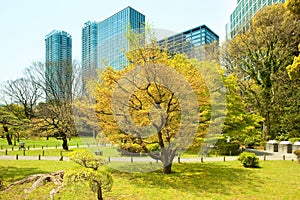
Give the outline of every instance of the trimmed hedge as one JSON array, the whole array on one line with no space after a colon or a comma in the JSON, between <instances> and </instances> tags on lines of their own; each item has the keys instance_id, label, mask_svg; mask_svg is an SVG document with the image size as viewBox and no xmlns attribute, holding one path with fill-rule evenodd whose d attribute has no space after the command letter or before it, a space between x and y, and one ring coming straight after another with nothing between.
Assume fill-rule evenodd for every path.
<instances>
[{"instance_id":1,"label":"trimmed hedge","mask_svg":"<svg viewBox=\"0 0 300 200\"><path fill-rule=\"evenodd\" d=\"M253 168L259 167L259 159L254 153L244 152L239 155L238 160L242 163L244 167L248 167Z\"/></svg>"},{"instance_id":2,"label":"trimmed hedge","mask_svg":"<svg viewBox=\"0 0 300 200\"><path fill-rule=\"evenodd\" d=\"M228 143L223 139L219 139L216 144L214 149L211 149L209 153L211 155L217 154L218 155L230 155L234 156L235 155L239 155L240 153L240 145L237 143Z\"/></svg>"}]
</instances>

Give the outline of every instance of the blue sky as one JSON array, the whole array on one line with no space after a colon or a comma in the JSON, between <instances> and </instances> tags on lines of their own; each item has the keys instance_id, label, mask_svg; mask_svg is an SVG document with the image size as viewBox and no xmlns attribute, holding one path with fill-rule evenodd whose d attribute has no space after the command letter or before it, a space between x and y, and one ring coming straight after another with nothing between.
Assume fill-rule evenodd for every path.
<instances>
[{"instance_id":1,"label":"blue sky","mask_svg":"<svg viewBox=\"0 0 300 200\"><path fill-rule=\"evenodd\" d=\"M230 15L235 7L237 0L108 0L25 0L2 0L0 3L0 22L1 26L0 37L0 83L7 80L13 80L22 76L24 68L31 65L33 61L44 61L45 53L45 35L51 32L53 29L66 31L72 35L73 51L73 60L80 61L81 55L81 30L85 21L99 21L104 20L125 7L130 6L142 13L146 16L146 21L152 24L154 28L167 30L175 32L181 32L200 25L205 24L220 36L220 40L223 41L225 37L225 24L229 22Z\"/></svg>"}]
</instances>

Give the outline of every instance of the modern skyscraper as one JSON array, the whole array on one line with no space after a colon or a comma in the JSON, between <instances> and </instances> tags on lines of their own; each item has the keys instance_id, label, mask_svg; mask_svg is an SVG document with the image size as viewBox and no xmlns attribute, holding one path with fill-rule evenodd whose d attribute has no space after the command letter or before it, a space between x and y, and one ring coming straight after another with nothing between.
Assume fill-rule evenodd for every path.
<instances>
[{"instance_id":1,"label":"modern skyscraper","mask_svg":"<svg viewBox=\"0 0 300 200\"><path fill-rule=\"evenodd\" d=\"M45 65L46 67L45 71L46 83L46 96L47 100L55 99L58 100L71 100L72 92L72 39L70 34L64 31L54 30L47 35L45 39L46 47L46 61Z\"/></svg>"},{"instance_id":2,"label":"modern skyscraper","mask_svg":"<svg viewBox=\"0 0 300 200\"><path fill-rule=\"evenodd\" d=\"M97 67L98 59L97 54L98 56L98 50L97 52L98 44L98 23L89 21L85 23L83 28L82 29L82 72L83 78L84 80L88 78L89 76L93 75L94 71Z\"/></svg>"},{"instance_id":3,"label":"modern skyscraper","mask_svg":"<svg viewBox=\"0 0 300 200\"><path fill-rule=\"evenodd\" d=\"M244 33L249 29L251 20L254 16L261 8L277 3L281 2L283 3L287 0L237 0L237 6L233 12L230 16L230 23L226 25L226 37L227 39L231 39L235 37L236 35L240 33Z\"/></svg>"},{"instance_id":4,"label":"modern skyscraper","mask_svg":"<svg viewBox=\"0 0 300 200\"><path fill-rule=\"evenodd\" d=\"M205 55L203 55L204 52L199 51L201 46L206 45L204 44L209 44L215 41L219 42L219 36L210 29L205 25L202 25L183 32L158 41L158 44L160 47L167 48L168 51L172 53L184 53L188 56L193 58L197 58L203 60Z\"/></svg>"},{"instance_id":5,"label":"modern skyscraper","mask_svg":"<svg viewBox=\"0 0 300 200\"><path fill-rule=\"evenodd\" d=\"M111 66L117 69L121 69L123 66L127 65L127 60L125 55L129 48L129 43L126 35L130 29L140 33L144 31L145 21L145 16L131 7L127 7L108 18L100 22L98 28L98 60L99 62L98 67Z\"/></svg>"}]
</instances>

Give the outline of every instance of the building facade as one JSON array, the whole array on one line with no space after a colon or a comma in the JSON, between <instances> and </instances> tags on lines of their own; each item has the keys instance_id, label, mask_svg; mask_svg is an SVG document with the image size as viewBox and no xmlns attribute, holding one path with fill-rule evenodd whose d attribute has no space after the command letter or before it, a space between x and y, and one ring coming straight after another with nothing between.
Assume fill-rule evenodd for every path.
<instances>
[{"instance_id":1,"label":"building facade","mask_svg":"<svg viewBox=\"0 0 300 200\"><path fill-rule=\"evenodd\" d=\"M126 36L130 28L131 29L137 32L141 32L144 31L145 21L145 16L141 13L130 7L126 7L126 8L120 11L108 18L100 22L98 26L98 62L99 60L98 67L100 68L106 66L111 66L116 69L121 69L122 67L127 65L127 60L125 54L130 49L128 40Z\"/></svg>"},{"instance_id":2,"label":"building facade","mask_svg":"<svg viewBox=\"0 0 300 200\"><path fill-rule=\"evenodd\" d=\"M72 95L72 38L70 34L64 31L54 30L45 36L46 58L45 63L46 97L47 100L55 99L58 100L70 100Z\"/></svg>"},{"instance_id":3,"label":"building facade","mask_svg":"<svg viewBox=\"0 0 300 200\"><path fill-rule=\"evenodd\" d=\"M183 53L187 55L188 57L203 60L205 56L204 53L206 52L201 51L201 47L206 44L210 44L214 42L219 42L219 36L210 29L205 25L202 25L183 32L158 41L158 45L162 48L166 48L169 52L174 54L179 53Z\"/></svg>"},{"instance_id":4,"label":"building facade","mask_svg":"<svg viewBox=\"0 0 300 200\"><path fill-rule=\"evenodd\" d=\"M262 8L273 4L281 2L283 3L287 0L237 0L237 5L233 12L230 16L230 23L227 24L225 28L226 28L226 39L230 39L234 38L237 34L241 33L245 33L249 28L250 27L250 23L255 14Z\"/></svg>"},{"instance_id":5,"label":"building facade","mask_svg":"<svg viewBox=\"0 0 300 200\"><path fill-rule=\"evenodd\" d=\"M82 29L82 73L84 81L86 79L93 74L94 69L96 69L98 64L97 54L98 42L98 22L93 22L89 21L85 23L83 28Z\"/></svg>"}]
</instances>

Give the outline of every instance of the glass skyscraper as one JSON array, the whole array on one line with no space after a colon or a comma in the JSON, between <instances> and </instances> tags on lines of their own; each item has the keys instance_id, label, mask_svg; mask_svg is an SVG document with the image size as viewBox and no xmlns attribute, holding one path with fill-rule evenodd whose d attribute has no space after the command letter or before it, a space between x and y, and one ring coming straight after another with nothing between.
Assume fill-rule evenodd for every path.
<instances>
[{"instance_id":1,"label":"glass skyscraper","mask_svg":"<svg viewBox=\"0 0 300 200\"><path fill-rule=\"evenodd\" d=\"M83 28L82 29L82 73L84 81L87 77L93 75L94 71L97 67L97 63L98 61L97 57L98 39L98 23L89 21L85 23Z\"/></svg>"},{"instance_id":2,"label":"glass skyscraper","mask_svg":"<svg viewBox=\"0 0 300 200\"><path fill-rule=\"evenodd\" d=\"M287 0L237 0L237 6L233 12L230 16L230 23L226 25L226 37L227 39L231 39L235 37L236 35L240 33L244 33L249 29L251 20L256 13L262 8L266 6L281 2L283 3Z\"/></svg>"},{"instance_id":3,"label":"glass skyscraper","mask_svg":"<svg viewBox=\"0 0 300 200\"><path fill-rule=\"evenodd\" d=\"M46 82L46 97L48 101L54 98L57 100L59 99L70 100L72 93L72 61L72 38L70 34L64 31L54 30L45 36L46 52L45 74Z\"/></svg>"},{"instance_id":4,"label":"glass skyscraper","mask_svg":"<svg viewBox=\"0 0 300 200\"><path fill-rule=\"evenodd\" d=\"M127 7L108 18L100 22L98 28L98 59L99 63L98 65L100 68L104 66L111 66L117 69L121 69L122 67L127 65L127 60L125 55L129 48L129 43L126 35L130 29L140 33L144 31L145 21L145 16L131 7Z\"/></svg>"},{"instance_id":5,"label":"glass skyscraper","mask_svg":"<svg viewBox=\"0 0 300 200\"><path fill-rule=\"evenodd\" d=\"M190 57L191 58L197 58L201 60L205 59L204 58L204 55L198 54L200 53L199 48L205 44L209 44L215 41L219 42L219 36L210 29L205 25L202 25L183 32L158 41L158 45L163 48L167 48L167 50L171 53L183 53Z\"/></svg>"},{"instance_id":6,"label":"glass skyscraper","mask_svg":"<svg viewBox=\"0 0 300 200\"><path fill-rule=\"evenodd\" d=\"M86 80L95 75L95 69L108 66L111 66L116 69L121 69L122 67L127 65L127 60L125 55L129 48L129 44L126 35L130 29L140 33L144 31L145 23L145 16L131 7L126 7L126 8L116 13L110 17L102 21L98 22L91 22L89 21L85 23L82 29L82 65L83 77L84 81L83 85L85 85Z\"/></svg>"}]
</instances>

